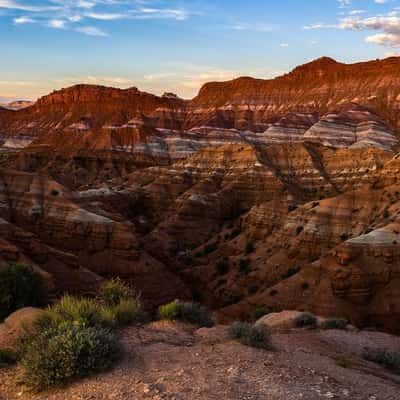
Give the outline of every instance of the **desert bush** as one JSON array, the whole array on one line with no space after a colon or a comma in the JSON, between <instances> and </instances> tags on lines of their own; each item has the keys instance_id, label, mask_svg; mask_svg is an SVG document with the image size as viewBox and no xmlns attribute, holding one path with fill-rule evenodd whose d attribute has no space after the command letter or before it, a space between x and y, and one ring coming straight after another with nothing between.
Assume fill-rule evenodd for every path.
<instances>
[{"instance_id":1,"label":"desert bush","mask_svg":"<svg viewBox=\"0 0 400 400\"><path fill-rule=\"evenodd\" d=\"M139 323L145 321L145 316L141 305L139 301L134 299L123 300L116 305L104 310L102 314L103 320L107 321L107 320L104 316L108 311L111 317L108 321L110 321L117 326L124 326Z\"/></svg>"},{"instance_id":2,"label":"desert bush","mask_svg":"<svg viewBox=\"0 0 400 400\"><path fill-rule=\"evenodd\" d=\"M244 345L253 347L267 349L271 348L271 336L268 330L265 326L255 326L251 324L243 322L234 322L229 328L229 333L232 338L240 341Z\"/></svg>"},{"instance_id":3,"label":"desert bush","mask_svg":"<svg viewBox=\"0 0 400 400\"><path fill-rule=\"evenodd\" d=\"M305 290L309 289L310 286L308 282L303 282L301 286L302 289Z\"/></svg>"},{"instance_id":4,"label":"desert bush","mask_svg":"<svg viewBox=\"0 0 400 400\"><path fill-rule=\"evenodd\" d=\"M328 330L332 329L345 330L348 323L347 319L343 318L331 318L326 320L321 323L321 328L324 329Z\"/></svg>"},{"instance_id":5,"label":"desert bush","mask_svg":"<svg viewBox=\"0 0 400 400\"><path fill-rule=\"evenodd\" d=\"M383 218L388 219L390 217L390 213L388 209L385 209L383 213Z\"/></svg>"},{"instance_id":6,"label":"desert bush","mask_svg":"<svg viewBox=\"0 0 400 400\"><path fill-rule=\"evenodd\" d=\"M363 357L367 360L381 365L388 369L393 370L399 373L400 371L400 352L396 352L389 349L383 348L379 348L373 349L369 348L364 351Z\"/></svg>"},{"instance_id":7,"label":"desert bush","mask_svg":"<svg viewBox=\"0 0 400 400\"><path fill-rule=\"evenodd\" d=\"M0 368L2 368L2 367L14 364L18 361L18 354L14 351L10 349L0 349Z\"/></svg>"},{"instance_id":8,"label":"desert bush","mask_svg":"<svg viewBox=\"0 0 400 400\"><path fill-rule=\"evenodd\" d=\"M131 299L135 296L134 292L130 286L119 278L112 278L104 283L99 289L98 298L104 303L109 306L115 306L123 301Z\"/></svg>"},{"instance_id":9,"label":"desert bush","mask_svg":"<svg viewBox=\"0 0 400 400\"><path fill-rule=\"evenodd\" d=\"M35 390L41 390L68 383L74 379L85 377L95 373L105 371L114 365L121 353L121 348L113 334L107 329L89 326L78 322L67 321L27 336L21 340L20 350L21 356L21 365L23 372L23 383Z\"/></svg>"},{"instance_id":10,"label":"desert bush","mask_svg":"<svg viewBox=\"0 0 400 400\"><path fill-rule=\"evenodd\" d=\"M214 325L213 321L209 315L206 309L198 304L194 303L186 302L181 302L177 300L175 301L159 307L158 313L159 319L178 320L188 322L199 326L206 327L210 327Z\"/></svg>"},{"instance_id":11,"label":"desert bush","mask_svg":"<svg viewBox=\"0 0 400 400\"><path fill-rule=\"evenodd\" d=\"M46 301L46 296L41 275L36 272L31 268L22 264L9 264L0 268L0 321L16 310L29 306L36 307L42 306Z\"/></svg>"},{"instance_id":12,"label":"desert bush","mask_svg":"<svg viewBox=\"0 0 400 400\"><path fill-rule=\"evenodd\" d=\"M255 251L255 247L253 242L248 242L246 245L246 246L245 250L246 254L250 254L254 252Z\"/></svg>"},{"instance_id":13,"label":"desert bush","mask_svg":"<svg viewBox=\"0 0 400 400\"><path fill-rule=\"evenodd\" d=\"M225 256L222 260L218 261L217 265L216 263L216 268L219 275L225 275L229 272L230 268L229 259L226 257Z\"/></svg>"},{"instance_id":14,"label":"desert bush","mask_svg":"<svg viewBox=\"0 0 400 400\"><path fill-rule=\"evenodd\" d=\"M229 239L232 240L234 239L241 234L241 229L237 227L235 228L231 231L229 235Z\"/></svg>"},{"instance_id":15,"label":"desert bush","mask_svg":"<svg viewBox=\"0 0 400 400\"><path fill-rule=\"evenodd\" d=\"M305 312L299 315L295 318L294 323L296 327L315 327L317 323L317 319L316 318L313 314Z\"/></svg>"},{"instance_id":16,"label":"desert bush","mask_svg":"<svg viewBox=\"0 0 400 400\"><path fill-rule=\"evenodd\" d=\"M352 361L344 357L340 357L335 360L336 365L342 368L351 368L353 364Z\"/></svg>"},{"instance_id":17,"label":"desert bush","mask_svg":"<svg viewBox=\"0 0 400 400\"><path fill-rule=\"evenodd\" d=\"M248 288L248 293L249 295L253 295L258 292L259 288L259 286L257 285L253 285Z\"/></svg>"},{"instance_id":18,"label":"desert bush","mask_svg":"<svg viewBox=\"0 0 400 400\"><path fill-rule=\"evenodd\" d=\"M259 306L261 307L257 307L254 312L254 318L257 320L270 313L271 311L268 307L264 306Z\"/></svg>"},{"instance_id":19,"label":"desert bush","mask_svg":"<svg viewBox=\"0 0 400 400\"><path fill-rule=\"evenodd\" d=\"M204 255L207 255L212 253L217 250L218 246L218 242L208 243L204 248Z\"/></svg>"},{"instance_id":20,"label":"desert bush","mask_svg":"<svg viewBox=\"0 0 400 400\"><path fill-rule=\"evenodd\" d=\"M104 316L104 308L102 304L94 299L76 297L67 295L62 297L59 301L50 308L50 313L54 316L56 320L63 321L70 321L91 326L96 326L107 325L108 321Z\"/></svg>"},{"instance_id":21,"label":"desert bush","mask_svg":"<svg viewBox=\"0 0 400 400\"><path fill-rule=\"evenodd\" d=\"M289 278L295 275L299 272L300 272L301 268L299 267L290 267L287 272L281 275L281 278L284 280Z\"/></svg>"},{"instance_id":22,"label":"desert bush","mask_svg":"<svg viewBox=\"0 0 400 400\"><path fill-rule=\"evenodd\" d=\"M240 259L239 262L239 268L242 273L243 273L247 272L250 266L250 260L248 259Z\"/></svg>"},{"instance_id":23,"label":"desert bush","mask_svg":"<svg viewBox=\"0 0 400 400\"><path fill-rule=\"evenodd\" d=\"M37 329L42 330L51 326L55 327L67 321L83 324L94 327L103 327L114 328L131 324L143 322L145 317L140 301L133 298L122 300L116 304L110 305L104 304L96 299L82 298L66 295L60 299L60 301L47 309L44 314L39 316L36 320L34 324Z\"/></svg>"}]
</instances>

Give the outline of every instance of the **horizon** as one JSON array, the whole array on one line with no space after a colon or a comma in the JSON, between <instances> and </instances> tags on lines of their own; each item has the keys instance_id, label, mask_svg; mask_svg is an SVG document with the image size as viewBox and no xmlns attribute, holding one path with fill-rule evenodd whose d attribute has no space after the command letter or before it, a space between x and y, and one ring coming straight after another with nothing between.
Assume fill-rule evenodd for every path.
<instances>
[{"instance_id":1,"label":"horizon","mask_svg":"<svg viewBox=\"0 0 400 400\"><path fill-rule=\"evenodd\" d=\"M92 84L122 88L137 87L142 91L160 95L165 92L172 92L183 98L192 99L204 83L212 81L225 81L245 76L268 80L288 72L299 65L326 56L347 64L400 55L400 0L324 0L324 7L318 7L319 0L314 0L298 6L299 0L288 0L283 4L260 4L255 0L250 0L244 6L240 1L134 0L115 1L103 0L0 0L0 32L7 40L0 42L1 54L7 54L3 62L0 84L0 102L19 100L34 100L55 90L79 84Z\"/></svg>"},{"instance_id":2,"label":"horizon","mask_svg":"<svg viewBox=\"0 0 400 400\"><path fill-rule=\"evenodd\" d=\"M64 87L52 90L52 91L45 94L34 99L24 98L7 98L0 96L0 105L7 105L7 103L11 103L21 101L30 101L35 102L41 98L49 95L54 92L60 91L77 86L98 86L113 89L128 90L133 88L138 89L141 93L146 93L160 97L165 94L170 93L176 94L176 93L164 91L165 92L159 94L148 91L143 90L139 87L133 86L122 88L121 87L103 84L89 83L84 83L80 82ZM284 71L280 74L270 78L266 78L263 80L273 80L281 77L292 72L296 68L305 65L310 64L321 59L326 58L331 59L335 62L339 64L346 65L350 65L370 62L375 60L360 61L353 63L345 63L327 56L322 56L318 58L308 61L303 64L299 64L292 69L288 71ZM185 98L178 96L182 99L186 101L190 101L194 99L199 93L203 86L208 83L218 82L216 81L209 81L203 83L198 89L193 97L189 98ZM264 79L253 76L246 76L242 75L229 80L223 81L217 81L220 82L229 82L229 81L243 78L254 79ZM396 58L400 57L400 55L390 55L382 59L376 59L382 61L389 58Z\"/></svg>"}]
</instances>

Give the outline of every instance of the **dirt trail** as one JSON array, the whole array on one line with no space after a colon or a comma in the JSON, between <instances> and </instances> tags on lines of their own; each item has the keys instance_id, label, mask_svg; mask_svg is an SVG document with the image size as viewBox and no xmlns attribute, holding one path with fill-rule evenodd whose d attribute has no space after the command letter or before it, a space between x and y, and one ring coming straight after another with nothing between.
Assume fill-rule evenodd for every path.
<instances>
[{"instance_id":1,"label":"dirt trail","mask_svg":"<svg viewBox=\"0 0 400 400\"><path fill-rule=\"evenodd\" d=\"M15 383L18 376L16 367L0 371L0 400L24 399L45 400L212 400L283 400L306 399L392 400L400 400L400 377L389 373L380 367L364 361L360 356L362 349L375 343L400 351L400 338L375 332L310 331L304 330L273 334L275 351L265 351L246 347L227 338L225 326L198 330L186 325L166 323L154 323L140 328L128 328L121 333L126 353L122 362L111 372L78 382L66 388L33 396L23 392ZM346 360L349 366L344 368L337 365L337 358Z\"/></svg>"}]
</instances>

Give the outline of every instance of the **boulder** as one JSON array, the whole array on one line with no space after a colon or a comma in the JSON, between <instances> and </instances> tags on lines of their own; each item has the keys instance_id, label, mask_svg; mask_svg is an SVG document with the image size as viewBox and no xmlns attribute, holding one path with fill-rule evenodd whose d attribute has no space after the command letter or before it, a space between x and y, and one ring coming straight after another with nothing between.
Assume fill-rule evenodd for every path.
<instances>
[{"instance_id":1,"label":"boulder","mask_svg":"<svg viewBox=\"0 0 400 400\"><path fill-rule=\"evenodd\" d=\"M44 311L40 309L28 307L27 308L23 308L17 311L12 314L5 320L3 324L0 324L0 348L11 348L15 346L15 341L27 330L31 327L35 319L43 313Z\"/></svg>"},{"instance_id":2,"label":"boulder","mask_svg":"<svg viewBox=\"0 0 400 400\"><path fill-rule=\"evenodd\" d=\"M273 330L291 329L295 328L295 319L303 313L298 311L292 310L286 310L281 312L273 313L268 314L259 319L256 323L256 325L263 325Z\"/></svg>"}]
</instances>

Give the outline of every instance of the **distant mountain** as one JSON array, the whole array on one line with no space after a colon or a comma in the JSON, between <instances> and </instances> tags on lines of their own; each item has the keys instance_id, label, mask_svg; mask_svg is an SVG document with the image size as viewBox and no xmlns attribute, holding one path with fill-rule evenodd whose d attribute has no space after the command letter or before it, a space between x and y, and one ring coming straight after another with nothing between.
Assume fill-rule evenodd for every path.
<instances>
[{"instance_id":1,"label":"distant mountain","mask_svg":"<svg viewBox=\"0 0 400 400\"><path fill-rule=\"evenodd\" d=\"M20 110L31 106L35 103L34 101L24 100L19 100L15 101L2 103L0 103L0 107L12 110Z\"/></svg>"}]
</instances>

